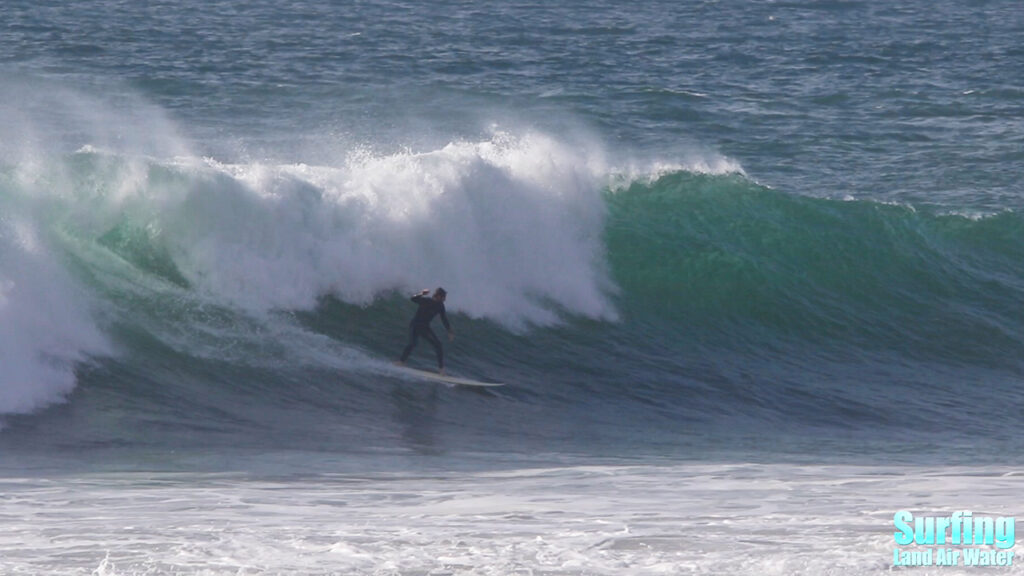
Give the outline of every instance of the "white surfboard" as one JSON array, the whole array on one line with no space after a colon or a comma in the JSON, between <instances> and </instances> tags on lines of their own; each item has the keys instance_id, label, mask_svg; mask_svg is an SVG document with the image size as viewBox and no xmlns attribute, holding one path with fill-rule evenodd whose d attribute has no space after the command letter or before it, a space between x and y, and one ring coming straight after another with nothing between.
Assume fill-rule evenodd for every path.
<instances>
[{"instance_id":1,"label":"white surfboard","mask_svg":"<svg viewBox=\"0 0 1024 576\"><path fill-rule=\"evenodd\" d=\"M480 381L423 370L397 365L395 369L417 378L454 385L481 387L493 387L505 385L503 383L497 382L488 382Z\"/></svg>"}]
</instances>

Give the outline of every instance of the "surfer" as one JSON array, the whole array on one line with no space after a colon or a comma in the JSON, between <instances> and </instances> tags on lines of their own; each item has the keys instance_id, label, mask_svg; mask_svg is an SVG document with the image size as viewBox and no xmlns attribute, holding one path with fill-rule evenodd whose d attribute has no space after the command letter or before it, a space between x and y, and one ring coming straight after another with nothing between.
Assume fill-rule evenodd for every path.
<instances>
[{"instance_id":1,"label":"surfer","mask_svg":"<svg viewBox=\"0 0 1024 576\"><path fill-rule=\"evenodd\" d=\"M448 339L453 341L454 335L446 315L444 303L446 299L446 291L439 287L434 293L432 297L426 297L430 292L428 288L411 297L411 301L418 305L418 309L410 324L409 341L402 354L399 364L404 365L421 335L433 346L437 356L439 373L444 374L444 358L442 344L430 327L430 323L435 316L439 315L447 331Z\"/></svg>"}]
</instances>

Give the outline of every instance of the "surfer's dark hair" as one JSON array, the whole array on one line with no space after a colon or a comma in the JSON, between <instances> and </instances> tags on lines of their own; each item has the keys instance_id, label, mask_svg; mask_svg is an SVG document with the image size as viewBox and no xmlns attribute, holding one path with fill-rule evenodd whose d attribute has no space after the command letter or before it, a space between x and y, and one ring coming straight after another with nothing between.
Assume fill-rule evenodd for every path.
<instances>
[{"instance_id":1,"label":"surfer's dark hair","mask_svg":"<svg viewBox=\"0 0 1024 576\"><path fill-rule=\"evenodd\" d=\"M442 297L446 297L447 293L447 292L444 288L440 287L438 287L434 294Z\"/></svg>"}]
</instances>

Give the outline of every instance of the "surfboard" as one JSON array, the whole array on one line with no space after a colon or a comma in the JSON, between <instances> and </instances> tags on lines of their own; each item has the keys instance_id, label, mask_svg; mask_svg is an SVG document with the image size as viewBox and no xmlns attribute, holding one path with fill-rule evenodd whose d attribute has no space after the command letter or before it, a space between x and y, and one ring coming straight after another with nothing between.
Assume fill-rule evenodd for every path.
<instances>
[{"instance_id":1,"label":"surfboard","mask_svg":"<svg viewBox=\"0 0 1024 576\"><path fill-rule=\"evenodd\" d=\"M395 369L410 376L422 379L454 385L481 387L493 387L505 385L499 382L491 382L481 381L423 370L402 366L395 366Z\"/></svg>"}]
</instances>

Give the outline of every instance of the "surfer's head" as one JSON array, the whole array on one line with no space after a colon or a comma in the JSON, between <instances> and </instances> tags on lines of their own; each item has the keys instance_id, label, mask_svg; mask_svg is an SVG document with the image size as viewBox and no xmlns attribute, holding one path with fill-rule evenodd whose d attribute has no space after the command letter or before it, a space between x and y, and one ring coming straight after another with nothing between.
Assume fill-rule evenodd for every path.
<instances>
[{"instance_id":1,"label":"surfer's head","mask_svg":"<svg viewBox=\"0 0 1024 576\"><path fill-rule=\"evenodd\" d=\"M441 302L445 301L447 293L445 289L439 286L436 290L433 295L434 299Z\"/></svg>"}]
</instances>

